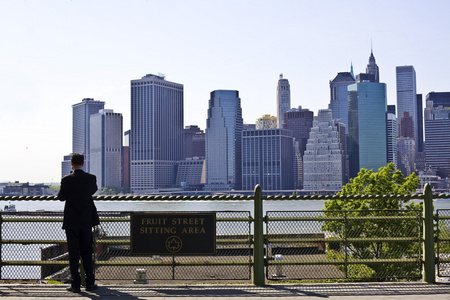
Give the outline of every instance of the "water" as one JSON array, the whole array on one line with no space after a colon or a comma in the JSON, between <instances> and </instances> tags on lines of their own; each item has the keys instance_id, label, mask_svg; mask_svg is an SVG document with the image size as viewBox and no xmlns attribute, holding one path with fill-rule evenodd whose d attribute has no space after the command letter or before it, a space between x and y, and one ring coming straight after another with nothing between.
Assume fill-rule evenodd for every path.
<instances>
[{"instance_id":1,"label":"water","mask_svg":"<svg viewBox=\"0 0 450 300\"><path fill-rule=\"evenodd\" d=\"M178 212L187 211L250 211L253 217L253 201L249 200L204 200L200 201L95 201L98 211L174 211ZM264 215L266 211L298 211L323 210L325 200L266 200L263 204ZM12 201L11 203L16 205L16 211L35 211L39 210L46 211L63 211L64 207L64 202L58 201ZM434 201L434 209L450 209L450 200L438 200ZM7 201L0 201L0 208L2 208L10 202Z\"/></svg>"}]
</instances>

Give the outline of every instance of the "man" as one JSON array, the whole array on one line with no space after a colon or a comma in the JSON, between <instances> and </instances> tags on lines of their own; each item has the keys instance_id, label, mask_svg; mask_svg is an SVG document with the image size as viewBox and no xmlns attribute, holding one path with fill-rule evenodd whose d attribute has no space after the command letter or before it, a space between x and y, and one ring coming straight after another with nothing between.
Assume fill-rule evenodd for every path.
<instances>
[{"instance_id":1,"label":"man","mask_svg":"<svg viewBox=\"0 0 450 300\"><path fill-rule=\"evenodd\" d=\"M64 211L63 228L66 232L69 254L69 261L72 280L71 286L67 288L69 292L80 293L81 279L78 267L80 256L82 261L86 276L86 290L91 291L97 289L93 268L92 257L92 227L99 224L99 217L92 196L98 189L95 175L90 174L82 170L84 163L84 156L79 153L74 153L71 158L71 163L73 171L68 175L62 178L61 183L61 187L57 197L62 201L66 201Z\"/></svg>"}]
</instances>

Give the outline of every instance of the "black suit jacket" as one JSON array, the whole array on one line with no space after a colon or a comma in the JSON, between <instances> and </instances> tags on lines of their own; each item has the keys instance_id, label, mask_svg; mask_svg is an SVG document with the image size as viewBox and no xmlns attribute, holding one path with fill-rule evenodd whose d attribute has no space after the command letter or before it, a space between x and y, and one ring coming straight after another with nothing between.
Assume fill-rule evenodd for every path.
<instances>
[{"instance_id":1,"label":"black suit jacket","mask_svg":"<svg viewBox=\"0 0 450 300\"><path fill-rule=\"evenodd\" d=\"M76 228L89 228L96 225L99 225L99 217L92 196L98 189L96 182L96 176L88 173L80 169L76 169L70 174L62 178L61 183L61 187L57 197L62 201L66 201L64 211L63 229Z\"/></svg>"}]
</instances>

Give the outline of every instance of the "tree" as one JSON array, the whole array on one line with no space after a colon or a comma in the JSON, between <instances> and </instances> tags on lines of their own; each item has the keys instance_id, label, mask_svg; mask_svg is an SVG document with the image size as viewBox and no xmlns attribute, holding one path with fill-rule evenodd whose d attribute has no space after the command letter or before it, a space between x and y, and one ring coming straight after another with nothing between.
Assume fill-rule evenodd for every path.
<instances>
[{"instance_id":1,"label":"tree","mask_svg":"<svg viewBox=\"0 0 450 300\"><path fill-rule=\"evenodd\" d=\"M400 220L390 217L397 216L419 216L418 210L422 210L422 203L416 204L406 199L390 199L386 197L378 197L370 199L361 199L357 197L353 199L332 199L326 202L323 211L327 217L345 216L345 220L339 220L325 221L322 229L329 232L342 239L347 238L367 238L367 241L332 243L329 248L328 257L341 257L346 254L349 259L393 259L416 258L420 250L420 242L396 241L385 242L377 241L376 238L419 237L421 229L418 220ZM411 194L415 192L420 182L419 178L414 173L406 177L390 163L386 166L380 168L377 173L366 169L361 169L357 177L351 179L349 183L344 186L338 195L384 195ZM366 265L374 270L373 277L380 278L418 276L420 272L420 264L394 264L390 263L382 264L371 263Z\"/></svg>"}]
</instances>

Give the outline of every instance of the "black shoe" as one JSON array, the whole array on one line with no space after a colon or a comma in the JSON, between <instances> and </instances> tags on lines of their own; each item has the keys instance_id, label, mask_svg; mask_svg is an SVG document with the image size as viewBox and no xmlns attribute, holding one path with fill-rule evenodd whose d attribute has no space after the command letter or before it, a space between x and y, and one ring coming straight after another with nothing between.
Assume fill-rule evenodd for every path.
<instances>
[{"instance_id":1,"label":"black shoe","mask_svg":"<svg viewBox=\"0 0 450 300\"><path fill-rule=\"evenodd\" d=\"M92 291L97 289L98 287L98 285L97 284L93 284L91 285L87 285L86 287L86 291Z\"/></svg>"},{"instance_id":2,"label":"black shoe","mask_svg":"<svg viewBox=\"0 0 450 300\"><path fill-rule=\"evenodd\" d=\"M74 293L81 293L81 291L79 287L74 287L70 286L65 289L68 291Z\"/></svg>"}]
</instances>

